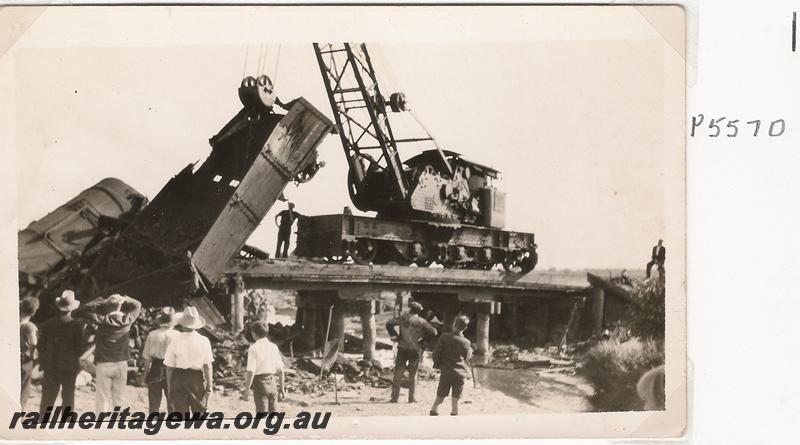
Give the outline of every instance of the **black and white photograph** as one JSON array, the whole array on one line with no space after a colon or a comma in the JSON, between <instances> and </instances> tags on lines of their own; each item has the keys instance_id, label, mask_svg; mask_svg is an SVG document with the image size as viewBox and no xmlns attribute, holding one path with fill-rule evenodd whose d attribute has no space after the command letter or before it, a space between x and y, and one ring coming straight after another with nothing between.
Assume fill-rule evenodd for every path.
<instances>
[{"instance_id":1,"label":"black and white photograph","mask_svg":"<svg viewBox=\"0 0 800 445\"><path fill-rule=\"evenodd\" d=\"M3 351L21 360L4 364L3 437L49 440L89 439L352 438L649 438L681 436L687 425L686 344L686 11L680 6L561 6L442 6L137 6L11 7L0 10L0 19L13 23L13 41L0 60L11 120L4 185L11 212L2 255L5 294L18 296L18 318L7 298L3 324L13 342ZM203 427L145 431L147 417L206 418ZM103 431L46 426L87 414ZM256 422L242 429L234 418ZM506 426L487 430L485 422Z\"/></svg>"}]
</instances>

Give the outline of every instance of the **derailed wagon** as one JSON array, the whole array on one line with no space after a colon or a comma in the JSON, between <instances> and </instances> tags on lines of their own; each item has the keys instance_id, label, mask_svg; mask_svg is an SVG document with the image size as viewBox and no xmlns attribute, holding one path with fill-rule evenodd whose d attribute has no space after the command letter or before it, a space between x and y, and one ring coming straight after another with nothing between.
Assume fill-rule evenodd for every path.
<instances>
[{"instance_id":1,"label":"derailed wagon","mask_svg":"<svg viewBox=\"0 0 800 445\"><path fill-rule=\"evenodd\" d=\"M89 189L52 213L19 232L20 296L35 295L49 301L64 289L75 289L82 301L119 292L134 297L148 307L187 302L197 307L212 325L225 321L206 296L225 274L227 263L243 251L254 252L245 243L290 181L305 182L318 170L316 148L333 129L332 123L306 100L301 97L282 106L288 111L284 115L273 111L274 98L258 94L260 86L247 77L238 91L244 107L210 141L212 152L200 166L189 164L172 178L147 206L145 198L119 180L108 179Z\"/></svg>"}]
</instances>

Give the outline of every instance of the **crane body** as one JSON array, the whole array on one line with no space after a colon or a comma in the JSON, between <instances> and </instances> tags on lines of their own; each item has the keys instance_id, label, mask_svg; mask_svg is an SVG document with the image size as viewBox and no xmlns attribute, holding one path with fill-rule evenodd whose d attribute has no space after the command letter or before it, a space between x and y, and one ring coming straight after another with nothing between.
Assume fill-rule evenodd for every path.
<instances>
[{"instance_id":1,"label":"crane body","mask_svg":"<svg viewBox=\"0 0 800 445\"><path fill-rule=\"evenodd\" d=\"M501 173L490 167L467 160L455 152L440 149L435 140L420 123L417 133L399 136L392 124L392 115L410 112L404 93L395 92L387 95L382 91L368 47L363 43L314 43L314 51L348 165L347 186L353 206L362 211L376 211L377 217L373 218L342 214L307 218L299 223L297 255L309 257L321 257L341 261L351 258L360 263L388 263L428 265L435 262L452 267L490 268L501 262L509 270L529 272L537 262L534 234L505 231L505 195L492 185ZM404 161L400 153L413 146L419 151L419 145L427 148Z\"/></svg>"}]
</instances>

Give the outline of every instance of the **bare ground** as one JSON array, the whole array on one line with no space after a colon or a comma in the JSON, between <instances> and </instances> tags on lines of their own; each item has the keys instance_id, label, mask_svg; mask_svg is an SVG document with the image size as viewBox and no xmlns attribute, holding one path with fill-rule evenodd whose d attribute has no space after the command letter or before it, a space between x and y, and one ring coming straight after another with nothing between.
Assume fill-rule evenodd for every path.
<instances>
[{"instance_id":1,"label":"bare ground","mask_svg":"<svg viewBox=\"0 0 800 445\"><path fill-rule=\"evenodd\" d=\"M583 412L593 410L588 400L594 391L586 380L579 376L540 369L525 369L507 370L475 367L477 388L470 379L466 384L460 410L462 415ZM401 392L401 402L396 404L388 403L390 388L373 387L362 383L344 383L340 386L348 389L339 391L339 404L332 390L325 393L287 393L287 397L277 408L291 415L301 411L329 411L336 415L346 417L373 416L412 416L427 415L436 393L437 380L419 378L417 384L417 403L411 404L406 403L407 393L404 388ZM238 390L227 388L215 392L210 399L208 409L231 415L255 409L251 396L250 401L240 401ZM277 313L272 315L272 322L281 322L288 325L294 322L294 296L290 293L270 293L270 303L275 306ZM147 388L128 385L125 396L132 410L147 412ZM76 389L76 411L93 410L95 403L95 391L90 384ZM346 331L355 335L361 335L361 325L357 317L347 317L346 322ZM38 408L42 388L37 385L32 392L32 397L24 407L33 411ZM379 350L376 358L386 366L392 366L392 351ZM378 326L383 326L386 320L392 316L391 312L384 312L376 316ZM429 351L421 363L421 370L432 367ZM379 329L378 340L387 343L391 343L383 331ZM449 413L449 399L440 408L440 413L445 414ZM359 355L351 355L351 359L359 359Z\"/></svg>"},{"instance_id":2,"label":"bare ground","mask_svg":"<svg viewBox=\"0 0 800 445\"><path fill-rule=\"evenodd\" d=\"M529 370L506 370L475 368L478 388L469 380L465 388L460 411L463 415L565 412L579 412L592 410L587 398L593 393L591 387L581 377ZM412 416L427 415L436 392L437 380L419 380L417 384L417 403L411 404L406 403L406 390L401 391L401 402L396 404L388 403L390 389L366 386L339 392L339 404L335 403L334 391L322 394L287 394L287 398L279 404L279 409L291 415L301 411L329 411L336 415L346 417L375 416ZM214 392L209 403L209 410L220 411L230 415L254 409L253 401L240 401L238 391L226 389ZM147 412L147 392L145 387L127 386L125 396L132 410ZM93 409L95 402L94 389L89 385L76 389L76 408L78 412ZM33 411L38 405L41 392L37 385L26 407ZM446 400L440 411L447 415L450 401Z\"/></svg>"}]
</instances>

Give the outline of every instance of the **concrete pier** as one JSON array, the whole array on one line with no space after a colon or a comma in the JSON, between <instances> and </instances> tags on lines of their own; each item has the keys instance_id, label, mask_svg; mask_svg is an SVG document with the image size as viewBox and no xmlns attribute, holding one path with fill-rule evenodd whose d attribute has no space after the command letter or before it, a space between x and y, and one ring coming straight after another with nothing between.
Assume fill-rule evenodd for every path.
<instances>
[{"instance_id":1,"label":"concrete pier","mask_svg":"<svg viewBox=\"0 0 800 445\"><path fill-rule=\"evenodd\" d=\"M363 304L362 303L359 314L362 328L362 347L364 360L372 360L375 356L375 346L377 331L375 316L374 306L373 302L367 302Z\"/></svg>"},{"instance_id":2,"label":"concrete pier","mask_svg":"<svg viewBox=\"0 0 800 445\"><path fill-rule=\"evenodd\" d=\"M244 330L244 316L245 315L244 302L246 291L245 284L239 275L231 277L228 287L230 296L231 312L230 321L231 319L231 333L238 334Z\"/></svg>"},{"instance_id":3,"label":"concrete pier","mask_svg":"<svg viewBox=\"0 0 800 445\"><path fill-rule=\"evenodd\" d=\"M488 312L481 311L477 313L476 334L476 349L475 354L487 356L490 352L489 345L489 338L490 316Z\"/></svg>"}]
</instances>

